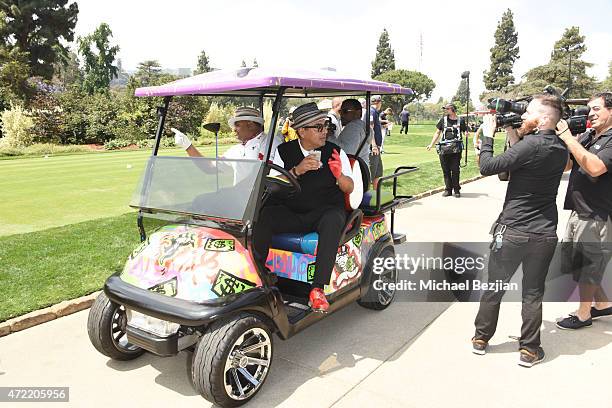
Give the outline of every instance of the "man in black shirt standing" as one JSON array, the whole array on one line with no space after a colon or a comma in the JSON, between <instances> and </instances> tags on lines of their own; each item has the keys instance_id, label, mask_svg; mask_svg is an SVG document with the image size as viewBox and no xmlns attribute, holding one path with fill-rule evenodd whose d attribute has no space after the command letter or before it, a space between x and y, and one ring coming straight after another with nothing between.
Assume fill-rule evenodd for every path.
<instances>
[{"instance_id":1,"label":"man in black shirt standing","mask_svg":"<svg viewBox=\"0 0 612 408\"><path fill-rule=\"evenodd\" d=\"M564 208L572 210L565 234L564 245L571 245L572 251L570 264L576 268L574 278L579 284L580 304L578 310L566 318L557 322L557 326L562 329L576 329L591 326L593 318L612 316L612 306L601 284L603 275L612 255L612 222L610 218L612 214L612 92L597 93L589 102L589 118L592 128L576 138L571 135L566 124L559 132L559 138L565 142L571 154L571 158L566 169L572 168Z\"/></svg>"},{"instance_id":2,"label":"man in black shirt standing","mask_svg":"<svg viewBox=\"0 0 612 408\"><path fill-rule=\"evenodd\" d=\"M444 177L445 187L444 197L450 196L454 189L455 197L460 197L460 186L459 182L460 176L460 166L462 146L462 133L467 130L464 119L459 119L456 113L456 107L452 104L447 104L444 108L447 114L439 120L436 126L437 129L432 139L431 143L426 147L429 151L442 135L440 142L436 145Z\"/></svg>"},{"instance_id":3,"label":"man in black shirt standing","mask_svg":"<svg viewBox=\"0 0 612 408\"><path fill-rule=\"evenodd\" d=\"M517 134L510 129L506 129L513 146L503 153L493 158L493 138L497 119L492 115L485 116L483 124L483 134L480 158L480 173L487 176L510 171L510 178L502 211L492 229L493 239L488 266L488 282L509 282L519 266L523 268L522 291L522 325L519 343L519 365L529 367L543 360L544 352L540 343L540 328L542 321L542 300L547 272L557 244L556 230L557 220L556 196L568 157L565 145L555 134L555 127L561 116L562 104L559 98L549 95L536 95L529 104L526 112L522 115L523 123ZM483 293L475 323L476 330L472 341L474 354L485 354L488 342L495 333L500 305L504 292L490 290Z\"/></svg>"}]
</instances>

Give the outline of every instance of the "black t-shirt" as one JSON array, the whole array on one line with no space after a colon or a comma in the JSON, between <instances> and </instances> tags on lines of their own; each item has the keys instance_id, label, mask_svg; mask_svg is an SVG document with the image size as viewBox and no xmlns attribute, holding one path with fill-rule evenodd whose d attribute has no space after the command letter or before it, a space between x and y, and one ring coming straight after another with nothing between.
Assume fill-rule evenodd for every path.
<instances>
[{"instance_id":1,"label":"black t-shirt","mask_svg":"<svg viewBox=\"0 0 612 408\"><path fill-rule=\"evenodd\" d=\"M441 140L447 140L459 138L459 134L457 130L457 119L453 119L447 118L447 128L454 127L452 131L448 129L444 132L444 116L438 122L436 126L437 129L443 131L442 135ZM467 130L465 120L461 117L460 130L461 132L465 132Z\"/></svg>"},{"instance_id":2,"label":"black t-shirt","mask_svg":"<svg viewBox=\"0 0 612 408\"><path fill-rule=\"evenodd\" d=\"M587 133L581 135L578 139L582 146L590 152L598 156L603 162L607 168L607 172L597 177L591 177L585 170L581 168L572 156L573 165L569 180L567 192L563 208L576 211L579 216L604 221L610 216L612 216L612 128L602 134L595 140Z\"/></svg>"},{"instance_id":3,"label":"black t-shirt","mask_svg":"<svg viewBox=\"0 0 612 408\"><path fill-rule=\"evenodd\" d=\"M480 157L480 171L482 175L489 176L504 172L510 172L511 176L508 184L502 212L499 218L499 222L519 231L526 233L555 235L558 219L556 200L558 190L563 171L567 162L568 156L565 144L558 138L553 130L543 130L536 134L529 134L506 151L494 157L493 152L493 138L483 136Z\"/></svg>"}]
</instances>

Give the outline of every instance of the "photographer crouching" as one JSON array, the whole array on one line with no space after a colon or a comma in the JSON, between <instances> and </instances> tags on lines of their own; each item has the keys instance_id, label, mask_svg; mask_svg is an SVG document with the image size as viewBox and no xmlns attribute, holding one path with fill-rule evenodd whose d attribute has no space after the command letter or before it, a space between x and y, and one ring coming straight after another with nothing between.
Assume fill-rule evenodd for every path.
<instances>
[{"instance_id":1,"label":"photographer crouching","mask_svg":"<svg viewBox=\"0 0 612 408\"><path fill-rule=\"evenodd\" d=\"M558 221L556 199L561 177L568 159L568 154L564 143L556 136L555 128L561 118L563 109L562 100L554 95L535 95L522 115L522 124L518 130L506 126L511 148L493 158L493 139L497 125L497 117L489 114L484 117L482 143L480 157L480 172L486 176L509 171L510 177L502 211L490 230L493 236L488 266L488 281L508 283L521 263L523 272L522 287L522 325L519 343L519 366L530 367L542 361L545 355L540 342L540 328L542 321L542 301L545 285L545 280L557 242L556 230ZM475 334L472 340L473 353L485 355L488 342L495 333L502 298L505 291L485 291L482 296L478 313L475 320Z\"/></svg>"}]
</instances>

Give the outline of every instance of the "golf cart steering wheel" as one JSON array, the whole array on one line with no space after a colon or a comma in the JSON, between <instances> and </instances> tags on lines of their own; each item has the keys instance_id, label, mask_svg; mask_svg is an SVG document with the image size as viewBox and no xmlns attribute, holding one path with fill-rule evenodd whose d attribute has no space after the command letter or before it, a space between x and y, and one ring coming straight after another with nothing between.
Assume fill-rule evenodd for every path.
<instances>
[{"instance_id":1,"label":"golf cart steering wheel","mask_svg":"<svg viewBox=\"0 0 612 408\"><path fill-rule=\"evenodd\" d=\"M266 183L270 194L275 195L279 194L282 195L293 195L301 193L301 187L297 179L288 171L282 167L272 163L265 164L271 169L278 171L281 175L285 176L287 180L280 179L276 177L267 176Z\"/></svg>"}]
</instances>

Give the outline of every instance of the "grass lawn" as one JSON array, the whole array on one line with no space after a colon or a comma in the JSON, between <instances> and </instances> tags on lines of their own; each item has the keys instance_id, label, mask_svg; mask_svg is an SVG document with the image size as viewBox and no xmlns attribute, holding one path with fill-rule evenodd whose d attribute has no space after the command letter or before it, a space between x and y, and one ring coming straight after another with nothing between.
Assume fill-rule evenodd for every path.
<instances>
[{"instance_id":1,"label":"grass lawn","mask_svg":"<svg viewBox=\"0 0 612 408\"><path fill-rule=\"evenodd\" d=\"M435 130L435 125L429 124L427 125L411 125L409 135L399 134L399 127L395 126L392 135L385 140L384 149L385 153L382 155L385 175L391 174L398 167L404 165L414 165L419 167L419 171L398 178L398 189L401 194L413 195L442 186L444 182L438 156L434 148L427 152L426 147L430 142ZM473 151L472 141L470 135L467 166L461 168L460 174L462 181L479 175L479 171ZM497 138L495 150L500 153L503 149L503 138ZM461 165L464 166L465 150L462 155ZM384 185L391 185L391 180Z\"/></svg>"},{"instance_id":2,"label":"grass lawn","mask_svg":"<svg viewBox=\"0 0 612 408\"><path fill-rule=\"evenodd\" d=\"M0 161L0 190L2 194L0 205L0 236L10 235L43 230L48 228L76 223L93 219L120 215L130 211L128 205L146 162L151 153L149 149L135 151L124 151L57 156L46 158L18 158ZM165 155L175 155L184 154L178 149L167 149L159 153ZM208 155L214 155L214 147L207 146L199 149Z\"/></svg>"},{"instance_id":3,"label":"grass lawn","mask_svg":"<svg viewBox=\"0 0 612 408\"><path fill-rule=\"evenodd\" d=\"M127 257L140 241L134 212L120 216L89 221L32 233L0 237L0 262L3 266L0 276L0 322L4 320L69 299L85 295L100 289L108 275L121 270ZM145 220L145 226L150 227L154 226L151 220Z\"/></svg>"},{"instance_id":4,"label":"grass lawn","mask_svg":"<svg viewBox=\"0 0 612 408\"><path fill-rule=\"evenodd\" d=\"M3 266L0 275L0 321L71 298L87 294L99 289L109 275L121 269L127 256L138 243L139 238L135 223L135 214L127 207L151 150L143 150L37 158L19 158L0 161L0 190L2 194L0 205L0 262ZM401 165L418 165L421 171L400 178L400 193L415 194L444 185L437 153L425 149L434 131L434 125L411 125L409 136L397 134L398 129L386 140L383 158L386 175ZM472 177L478 174L470 147L468 166L462 169L461 179ZM183 155L177 148L161 151L163 155ZM214 155L214 147L207 146L200 149L209 157ZM502 140L498 140L497 151L501 151Z\"/></svg>"}]
</instances>

